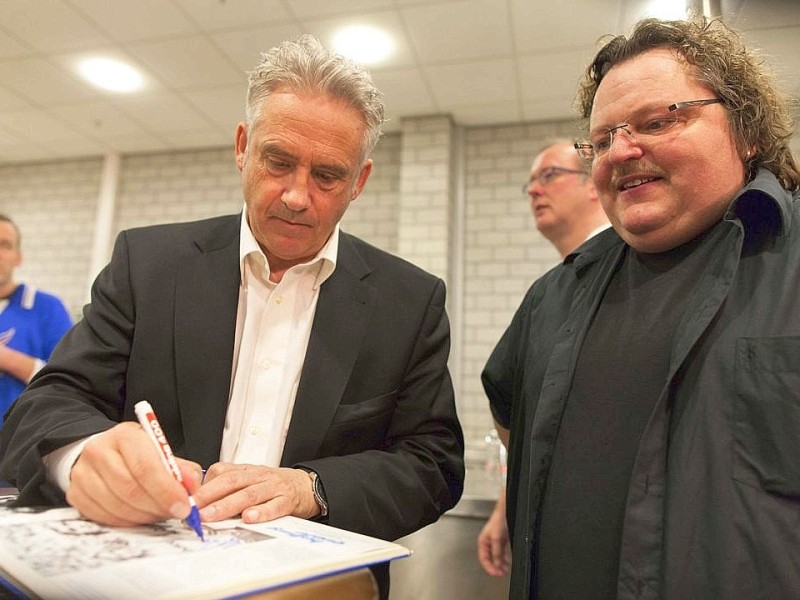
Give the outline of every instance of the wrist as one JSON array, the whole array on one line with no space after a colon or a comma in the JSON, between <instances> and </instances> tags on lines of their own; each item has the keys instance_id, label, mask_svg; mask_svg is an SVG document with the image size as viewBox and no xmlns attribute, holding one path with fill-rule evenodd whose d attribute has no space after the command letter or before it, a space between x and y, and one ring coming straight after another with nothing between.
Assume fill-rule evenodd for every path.
<instances>
[{"instance_id":1,"label":"wrist","mask_svg":"<svg viewBox=\"0 0 800 600\"><path fill-rule=\"evenodd\" d=\"M328 505L327 500L322 482L315 471L308 469L304 469L308 474L311 481L311 488L313 496L319 510L319 512L316 518L325 519L328 515Z\"/></svg>"}]
</instances>

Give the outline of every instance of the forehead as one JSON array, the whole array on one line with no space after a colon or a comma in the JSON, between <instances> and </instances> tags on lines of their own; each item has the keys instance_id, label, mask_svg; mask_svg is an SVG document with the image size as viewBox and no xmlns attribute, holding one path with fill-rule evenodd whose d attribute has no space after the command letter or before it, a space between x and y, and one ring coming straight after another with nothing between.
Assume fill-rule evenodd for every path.
<instances>
[{"instance_id":1,"label":"forehead","mask_svg":"<svg viewBox=\"0 0 800 600\"><path fill-rule=\"evenodd\" d=\"M367 128L363 118L356 108L344 100L324 94L311 92L305 93L287 89L273 92L264 99L254 119L256 125L268 125L269 129L282 128L301 130L305 133L325 133L332 131L339 135L361 136Z\"/></svg>"},{"instance_id":2,"label":"forehead","mask_svg":"<svg viewBox=\"0 0 800 600\"><path fill-rule=\"evenodd\" d=\"M531 169L531 173L539 172L543 169L553 166L567 167L572 168L578 166L578 158L577 153L574 147L571 143L560 143L546 149L538 154L533 163Z\"/></svg>"},{"instance_id":3,"label":"forehead","mask_svg":"<svg viewBox=\"0 0 800 600\"><path fill-rule=\"evenodd\" d=\"M16 230L12 224L6 221L0 221L0 239L6 240L10 240L16 243L18 239L18 235Z\"/></svg>"},{"instance_id":4,"label":"forehead","mask_svg":"<svg viewBox=\"0 0 800 600\"><path fill-rule=\"evenodd\" d=\"M705 85L697 81L692 67L679 55L670 49L661 48L651 50L618 64L611 68L599 85L595 97L590 118L590 131L617 125L639 110L664 108L675 102L699 99L713 96L713 92Z\"/></svg>"}]
</instances>

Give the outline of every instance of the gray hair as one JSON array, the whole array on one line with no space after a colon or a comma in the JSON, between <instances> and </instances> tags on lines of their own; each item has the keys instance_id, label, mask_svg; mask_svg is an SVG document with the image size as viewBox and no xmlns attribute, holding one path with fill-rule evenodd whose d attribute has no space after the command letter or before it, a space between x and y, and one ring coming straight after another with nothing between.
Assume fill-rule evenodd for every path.
<instances>
[{"instance_id":1,"label":"gray hair","mask_svg":"<svg viewBox=\"0 0 800 600\"><path fill-rule=\"evenodd\" d=\"M262 54L260 63L248 74L248 88L246 104L246 119L248 127L252 125L264 101L271 93L286 89L297 92L323 94L345 102L354 108L362 116L365 127L363 157L367 158L381 137L381 124L385 121L384 115L383 94L376 88L368 72L352 61L323 47L317 39L309 35L304 35L294 41L287 41Z\"/></svg>"}]
</instances>

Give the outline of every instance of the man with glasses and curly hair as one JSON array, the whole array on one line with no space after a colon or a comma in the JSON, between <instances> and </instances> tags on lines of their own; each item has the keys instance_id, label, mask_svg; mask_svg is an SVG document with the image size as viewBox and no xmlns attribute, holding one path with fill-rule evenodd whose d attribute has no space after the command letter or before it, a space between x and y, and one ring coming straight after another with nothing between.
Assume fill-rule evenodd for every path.
<instances>
[{"instance_id":1,"label":"man with glasses and curly hair","mask_svg":"<svg viewBox=\"0 0 800 600\"><path fill-rule=\"evenodd\" d=\"M507 498L513 553L511 592L512 598L727 598L795 598L800 587L800 443L800 170L788 146L794 130L790 105L757 55L720 21L641 21L629 36L616 36L600 49L586 72L578 97L589 129L586 141L575 145L587 164L613 229L599 234L532 286L481 375L496 421L511 430Z\"/></svg>"}]
</instances>

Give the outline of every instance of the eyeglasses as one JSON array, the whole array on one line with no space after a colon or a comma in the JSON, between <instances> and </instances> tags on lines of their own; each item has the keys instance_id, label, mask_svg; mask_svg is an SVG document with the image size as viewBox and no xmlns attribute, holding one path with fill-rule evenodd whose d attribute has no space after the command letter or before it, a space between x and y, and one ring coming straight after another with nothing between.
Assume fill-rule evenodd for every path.
<instances>
[{"instance_id":1,"label":"eyeglasses","mask_svg":"<svg viewBox=\"0 0 800 600\"><path fill-rule=\"evenodd\" d=\"M543 187L548 185L563 174L588 174L585 172L587 171L556 166L552 166L544 169L537 174L531 177L529 181L523 184L521 188L523 195L527 195L528 191L534 180L536 180Z\"/></svg>"},{"instance_id":2,"label":"eyeglasses","mask_svg":"<svg viewBox=\"0 0 800 600\"><path fill-rule=\"evenodd\" d=\"M675 103L667 107L668 114L654 116L650 115L638 122L624 123L610 128L604 131L598 132L590 142L576 142L574 145L580 157L588 161L595 161L604 155L610 150L618 131L625 131L630 138L645 142L651 138L663 135L673 129L680 120L677 111L691 107L707 105L724 102L718 98L680 102Z\"/></svg>"}]
</instances>

